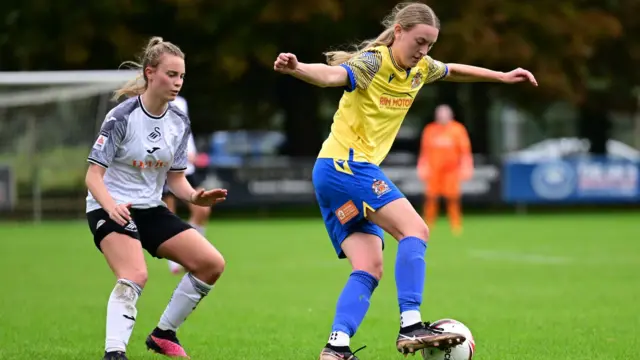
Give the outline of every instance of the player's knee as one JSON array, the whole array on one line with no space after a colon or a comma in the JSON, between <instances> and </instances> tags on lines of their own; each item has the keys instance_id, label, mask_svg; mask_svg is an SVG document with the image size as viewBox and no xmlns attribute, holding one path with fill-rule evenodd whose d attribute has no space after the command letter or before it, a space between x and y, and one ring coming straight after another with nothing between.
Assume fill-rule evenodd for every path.
<instances>
[{"instance_id":1,"label":"player's knee","mask_svg":"<svg viewBox=\"0 0 640 360\"><path fill-rule=\"evenodd\" d=\"M418 226L416 238L417 237L425 241L426 242L429 240L430 232L428 225L424 223L422 223Z\"/></svg>"},{"instance_id":2,"label":"player's knee","mask_svg":"<svg viewBox=\"0 0 640 360\"><path fill-rule=\"evenodd\" d=\"M115 274L117 278L122 279L126 279L136 284L141 287L141 288L145 286L148 279L148 273L146 268L142 268L138 269L133 269L121 271Z\"/></svg>"},{"instance_id":3,"label":"player's knee","mask_svg":"<svg viewBox=\"0 0 640 360\"><path fill-rule=\"evenodd\" d=\"M353 271L363 271L368 273L378 280L378 281L382 279L383 273L383 259L371 259L371 260L353 265Z\"/></svg>"},{"instance_id":4,"label":"player's knee","mask_svg":"<svg viewBox=\"0 0 640 360\"><path fill-rule=\"evenodd\" d=\"M420 239L426 242L429 240L430 232L429 227L424 222L420 221L415 223L410 226L407 226L406 229L401 229L399 236L395 237L399 241L405 238L410 237L415 237Z\"/></svg>"},{"instance_id":5,"label":"player's knee","mask_svg":"<svg viewBox=\"0 0 640 360\"><path fill-rule=\"evenodd\" d=\"M196 277L207 283L212 284L221 276L224 271L226 263L224 259L221 254L217 253L211 255L204 258L197 264L195 264L195 268L192 271Z\"/></svg>"}]
</instances>

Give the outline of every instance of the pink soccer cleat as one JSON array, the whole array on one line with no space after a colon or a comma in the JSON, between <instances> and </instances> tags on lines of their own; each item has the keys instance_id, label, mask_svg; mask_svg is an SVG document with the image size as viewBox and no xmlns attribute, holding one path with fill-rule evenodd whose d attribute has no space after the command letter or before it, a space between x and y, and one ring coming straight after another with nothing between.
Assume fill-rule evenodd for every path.
<instances>
[{"instance_id":1,"label":"pink soccer cleat","mask_svg":"<svg viewBox=\"0 0 640 360\"><path fill-rule=\"evenodd\" d=\"M146 345L148 349L157 353L170 357L190 359L179 342L174 331L168 330L162 330L156 327L146 340Z\"/></svg>"}]
</instances>

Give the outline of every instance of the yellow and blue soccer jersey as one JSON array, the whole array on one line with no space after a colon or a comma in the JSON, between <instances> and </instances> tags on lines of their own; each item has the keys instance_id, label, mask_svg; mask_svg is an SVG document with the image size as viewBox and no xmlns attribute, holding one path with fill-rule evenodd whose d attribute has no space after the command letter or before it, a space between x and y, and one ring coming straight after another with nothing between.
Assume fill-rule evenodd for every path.
<instances>
[{"instance_id":1,"label":"yellow and blue soccer jersey","mask_svg":"<svg viewBox=\"0 0 640 360\"><path fill-rule=\"evenodd\" d=\"M330 134L324 143L318 157L348 160L350 151L353 151L353 160L367 162L379 165L388 154L402 123L416 96L424 84L434 82L446 76L448 70L445 64L426 56L412 69L404 69L399 67L394 60L390 48L383 45L360 53L342 65L348 72L350 82L335 114Z\"/></svg>"},{"instance_id":2,"label":"yellow and blue soccer jersey","mask_svg":"<svg viewBox=\"0 0 640 360\"><path fill-rule=\"evenodd\" d=\"M404 196L379 168L379 164L385 159L393 143L402 123L418 92L423 85L441 79L447 75L448 70L446 65L427 56L411 69L404 69L398 66L394 60L391 47L379 46L361 52L342 65L348 71L349 83L334 117L330 135L324 142L313 170L313 181L317 198L326 227L338 257L345 258L340 245L346 237L355 232L369 233L383 238L383 230L366 219L367 212L374 212L383 206Z\"/></svg>"}]
</instances>

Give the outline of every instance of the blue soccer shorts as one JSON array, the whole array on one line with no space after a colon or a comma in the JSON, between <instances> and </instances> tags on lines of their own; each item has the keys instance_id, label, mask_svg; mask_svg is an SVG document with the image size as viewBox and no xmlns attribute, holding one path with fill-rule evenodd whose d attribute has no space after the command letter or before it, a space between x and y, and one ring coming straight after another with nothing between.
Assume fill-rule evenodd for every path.
<instances>
[{"instance_id":1,"label":"blue soccer shorts","mask_svg":"<svg viewBox=\"0 0 640 360\"><path fill-rule=\"evenodd\" d=\"M405 197L403 193L390 181L378 166L367 162L358 162L350 160L338 160L327 158L318 158L314 166L312 177L316 195L327 231L330 237L338 258L346 258L341 248L341 244L351 233L360 232L375 235L380 238L384 249L384 230L366 218L367 214L376 211L390 202Z\"/></svg>"}]
</instances>

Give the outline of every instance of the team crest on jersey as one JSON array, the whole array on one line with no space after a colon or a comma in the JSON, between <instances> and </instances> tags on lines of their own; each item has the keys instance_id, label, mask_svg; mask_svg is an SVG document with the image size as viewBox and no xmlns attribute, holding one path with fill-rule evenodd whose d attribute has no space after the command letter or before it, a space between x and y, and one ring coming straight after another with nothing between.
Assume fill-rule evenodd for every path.
<instances>
[{"instance_id":1,"label":"team crest on jersey","mask_svg":"<svg viewBox=\"0 0 640 360\"><path fill-rule=\"evenodd\" d=\"M418 87L422 83L423 79L423 75L421 71L418 71L414 76L411 83L411 88L414 89Z\"/></svg>"},{"instance_id":2,"label":"team crest on jersey","mask_svg":"<svg viewBox=\"0 0 640 360\"><path fill-rule=\"evenodd\" d=\"M148 140L152 142L156 142L160 140L162 136L161 132L159 127L155 127L153 132L149 133L147 137Z\"/></svg>"},{"instance_id":3,"label":"team crest on jersey","mask_svg":"<svg viewBox=\"0 0 640 360\"><path fill-rule=\"evenodd\" d=\"M390 187L388 186L384 180L380 180L374 179L374 181L372 185L372 189L375 194L379 197L391 191Z\"/></svg>"}]
</instances>

